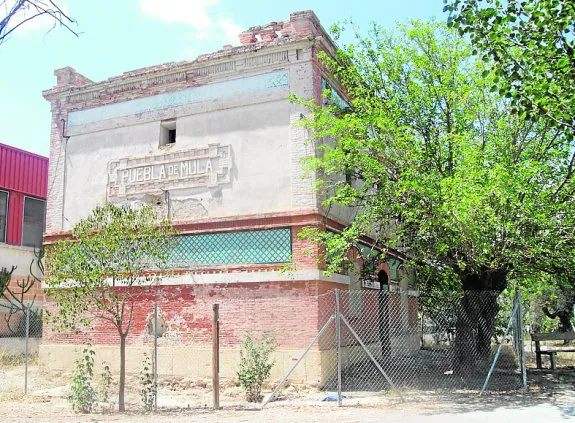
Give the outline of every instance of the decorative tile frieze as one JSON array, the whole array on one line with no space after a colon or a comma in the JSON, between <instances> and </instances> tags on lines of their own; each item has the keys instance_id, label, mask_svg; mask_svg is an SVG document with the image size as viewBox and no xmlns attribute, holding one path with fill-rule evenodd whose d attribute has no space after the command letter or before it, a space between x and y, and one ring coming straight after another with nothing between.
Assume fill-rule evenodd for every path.
<instances>
[{"instance_id":1,"label":"decorative tile frieze","mask_svg":"<svg viewBox=\"0 0 575 423\"><path fill-rule=\"evenodd\" d=\"M70 112L68 116L68 126L82 125L105 120L127 116L191 104L203 102L278 89L289 88L288 71L277 71L268 73L219 82L215 82L211 84L155 95L78 111Z\"/></svg>"}]
</instances>

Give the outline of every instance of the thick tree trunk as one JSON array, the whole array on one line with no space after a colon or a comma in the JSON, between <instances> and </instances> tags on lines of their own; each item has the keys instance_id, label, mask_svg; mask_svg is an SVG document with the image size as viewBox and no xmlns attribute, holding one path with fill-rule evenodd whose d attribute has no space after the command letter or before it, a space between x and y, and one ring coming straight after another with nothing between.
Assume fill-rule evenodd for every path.
<instances>
[{"instance_id":1,"label":"thick tree trunk","mask_svg":"<svg viewBox=\"0 0 575 423\"><path fill-rule=\"evenodd\" d=\"M557 311L553 313L549 311L548 307L543 307L543 313L548 317L552 319L559 318L560 322L559 331L564 332L573 332L574 330L572 322L573 312L573 307L562 309ZM565 339L564 344L567 345L571 344L571 341Z\"/></svg>"},{"instance_id":2,"label":"thick tree trunk","mask_svg":"<svg viewBox=\"0 0 575 423\"><path fill-rule=\"evenodd\" d=\"M119 412L125 412L125 400L124 396L125 392L125 367L126 357L125 353L126 345L126 334L120 334L120 366L119 385L118 404L119 408Z\"/></svg>"},{"instance_id":3,"label":"thick tree trunk","mask_svg":"<svg viewBox=\"0 0 575 423\"><path fill-rule=\"evenodd\" d=\"M459 373L476 369L484 366L478 366L479 362L489 360L491 349L491 340L495 333L495 321L499 308L496 298L506 285L507 272L485 270L478 273L464 273L460 275L464 291L456 312L456 335L454 345L454 370Z\"/></svg>"},{"instance_id":4,"label":"thick tree trunk","mask_svg":"<svg viewBox=\"0 0 575 423\"><path fill-rule=\"evenodd\" d=\"M559 329L560 332L569 332L573 331L573 326L571 322L572 314L572 309L562 310L558 310L552 313L547 307L543 307L543 311L546 316L553 319L559 318L560 322Z\"/></svg>"},{"instance_id":5,"label":"thick tree trunk","mask_svg":"<svg viewBox=\"0 0 575 423\"><path fill-rule=\"evenodd\" d=\"M573 331L572 318L572 311L565 311L567 312L563 313L559 316L561 325L561 330L565 332L571 332Z\"/></svg>"}]
</instances>

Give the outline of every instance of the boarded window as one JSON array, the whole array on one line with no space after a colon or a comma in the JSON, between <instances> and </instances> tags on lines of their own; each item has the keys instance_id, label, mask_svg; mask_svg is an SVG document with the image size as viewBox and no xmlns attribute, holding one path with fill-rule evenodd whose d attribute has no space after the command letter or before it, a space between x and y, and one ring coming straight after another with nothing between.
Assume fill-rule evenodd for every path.
<instances>
[{"instance_id":1,"label":"boarded window","mask_svg":"<svg viewBox=\"0 0 575 423\"><path fill-rule=\"evenodd\" d=\"M42 240L44 228L45 214L45 201L28 197L26 196L24 206L24 213L22 237L22 246L39 247L42 245Z\"/></svg>"},{"instance_id":2,"label":"boarded window","mask_svg":"<svg viewBox=\"0 0 575 423\"><path fill-rule=\"evenodd\" d=\"M8 193L0 190L0 242L6 242L7 220Z\"/></svg>"}]
</instances>

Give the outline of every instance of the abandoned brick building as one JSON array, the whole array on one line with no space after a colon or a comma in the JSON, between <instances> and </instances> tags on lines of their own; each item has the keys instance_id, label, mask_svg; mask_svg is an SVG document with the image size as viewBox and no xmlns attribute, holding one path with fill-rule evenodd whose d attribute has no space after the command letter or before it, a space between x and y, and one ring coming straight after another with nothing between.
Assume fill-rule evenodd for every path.
<instances>
[{"instance_id":1,"label":"abandoned brick building","mask_svg":"<svg viewBox=\"0 0 575 423\"><path fill-rule=\"evenodd\" d=\"M57 86L42 93L52 106L49 181L52 188L48 197L45 243L64 237L78 220L87 216L96 205L104 203L150 203L171 220L179 232L180 242L173 263L179 274L162 280L156 297L165 327L162 343L172 345L172 356L159 359L164 372L209 375L210 368L209 350L212 303L221 304L223 345L222 360L232 359L244 333L246 320L265 321L275 329L280 372L317 332L322 312L318 295L334 289L380 289L379 282L362 285L358 273L325 275L317 261L318 247L297 237L302 228L311 224L337 231L347 223L346 212L333 210L328 215L322 207L320 195L314 191L314 175L304 175L301 159L316 152L305 129L294 125L306 111L302 106L288 101L289 94L322 102L322 87L330 86L337 93L337 84L323 69L317 57L318 51L334 52L335 46L312 11L292 13L287 21L254 27L240 34L241 45L203 55L190 62L169 63L128 72L96 83L69 67L56 70ZM74 347L85 339L84 334L58 334L45 329L41 356L54 367L64 362L53 358L70 356ZM142 302L129 342L134 351L150 342L147 327L151 306ZM94 345L102 351L118 343L113 328L96 322L89 334ZM380 281L387 286L397 284L398 260L380 263ZM279 306L292 310L299 320L281 318L277 312ZM417 316L416 303L410 300L403 304L412 321ZM177 359L190 356L190 350L198 350L193 363ZM308 379L318 377L319 370L306 369ZM317 364L322 359L320 350L313 352ZM291 263L290 272L279 272L287 263Z\"/></svg>"}]
</instances>

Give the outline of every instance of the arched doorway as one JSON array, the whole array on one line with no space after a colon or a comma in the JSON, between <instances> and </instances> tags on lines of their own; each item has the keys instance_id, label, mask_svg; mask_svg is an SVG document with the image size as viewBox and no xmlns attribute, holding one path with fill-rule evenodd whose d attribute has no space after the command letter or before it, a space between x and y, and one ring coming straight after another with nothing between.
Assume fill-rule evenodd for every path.
<instances>
[{"instance_id":1,"label":"arched doorway","mask_svg":"<svg viewBox=\"0 0 575 423\"><path fill-rule=\"evenodd\" d=\"M378 307L379 327L379 339L381 344L382 356L383 357L389 354L391 348L390 337L389 311L390 305L389 286L390 280L388 271L390 271L386 263L385 266L378 266L377 276L380 287Z\"/></svg>"}]
</instances>

